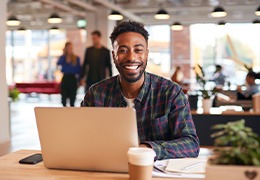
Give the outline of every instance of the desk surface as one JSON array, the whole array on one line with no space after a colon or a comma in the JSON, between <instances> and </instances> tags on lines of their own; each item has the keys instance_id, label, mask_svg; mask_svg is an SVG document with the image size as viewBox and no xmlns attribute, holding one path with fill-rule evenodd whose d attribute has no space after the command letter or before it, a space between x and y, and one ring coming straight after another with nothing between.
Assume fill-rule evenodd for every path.
<instances>
[{"instance_id":1,"label":"desk surface","mask_svg":"<svg viewBox=\"0 0 260 180\"><path fill-rule=\"evenodd\" d=\"M42 162L35 165L31 165L19 164L19 160L32 154L40 152L41 151L31 150L20 150L13 153L0 157L0 173L1 179L6 179L4 180L13 179L45 179L53 179L51 180L58 179L82 179L86 180L95 179L103 180L101 179L112 180L128 180L129 178L129 174L111 173L92 172L82 171L56 170L51 169L47 169ZM152 179L161 180L168 180L168 178L154 178ZM189 180L184 178L180 179L176 179L175 177L175 180ZM193 179L188 179L191 180Z\"/></svg>"}]
</instances>

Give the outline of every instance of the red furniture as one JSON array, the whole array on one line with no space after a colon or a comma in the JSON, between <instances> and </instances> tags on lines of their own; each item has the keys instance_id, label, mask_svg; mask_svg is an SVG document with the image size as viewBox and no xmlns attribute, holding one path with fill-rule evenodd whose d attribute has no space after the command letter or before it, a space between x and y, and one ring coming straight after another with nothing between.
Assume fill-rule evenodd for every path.
<instances>
[{"instance_id":1,"label":"red furniture","mask_svg":"<svg viewBox=\"0 0 260 180\"><path fill-rule=\"evenodd\" d=\"M31 83L16 83L15 85L18 90L22 93L28 94L33 93L49 94L60 94L60 83L56 82L33 82Z\"/></svg>"}]
</instances>

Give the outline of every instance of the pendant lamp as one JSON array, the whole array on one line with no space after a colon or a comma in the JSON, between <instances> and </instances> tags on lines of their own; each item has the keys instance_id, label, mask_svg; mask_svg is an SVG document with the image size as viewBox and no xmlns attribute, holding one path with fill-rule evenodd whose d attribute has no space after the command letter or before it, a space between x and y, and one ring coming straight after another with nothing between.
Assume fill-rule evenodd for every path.
<instances>
[{"instance_id":1,"label":"pendant lamp","mask_svg":"<svg viewBox=\"0 0 260 180\"><path fill-rule=\"evenodd\" d=\"M223 10L225 9L220 6L216 6L218 7L215 7L213 11L211 12L211 16L214 17L218 18L219 17L225 17L227 14L225 10Z\"/></svg>"}]
</instances>

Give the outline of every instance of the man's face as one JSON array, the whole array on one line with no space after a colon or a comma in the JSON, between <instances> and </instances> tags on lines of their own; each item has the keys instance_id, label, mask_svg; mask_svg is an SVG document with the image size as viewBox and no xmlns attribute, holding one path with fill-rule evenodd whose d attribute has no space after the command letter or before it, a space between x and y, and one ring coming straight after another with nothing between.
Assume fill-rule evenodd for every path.
<instances>
[{"instance_id":1,"label":"man's face","mask_svg":"<svg viewBox=\"0 0 260 180\"><path fill-rule=\"evenodd\" d=\"M255 78L252 77L247 75L246 78L246 83L249 85L251 85L255 83Z\"/></svg>"},{"instance_id":2,"label":"man's face","mask_svg":"<svg viewBox=\"0 0 260 180\"><path fill-rule=\"evenodd\" d=\"M92 37L92 41L94 46L98 46L101 42L101 37L95 34L93 34Z\"/></svg>"},{"instance_id":3,"label":"man's face","mask_svg":"<svg viewBox=\"0 0 260 180\"><path fill-rule=\"evenodd\" d=\"M128 32L121 34L114 40L112 55L113 53L113 59L117 69L120 73L121 79L129 83L133 83L136 82L142 78L145 70L146 69L148 54L149 51L147 47L147 44L144 38L141 34L133 32Z\"/></svg>"}]
</instances>

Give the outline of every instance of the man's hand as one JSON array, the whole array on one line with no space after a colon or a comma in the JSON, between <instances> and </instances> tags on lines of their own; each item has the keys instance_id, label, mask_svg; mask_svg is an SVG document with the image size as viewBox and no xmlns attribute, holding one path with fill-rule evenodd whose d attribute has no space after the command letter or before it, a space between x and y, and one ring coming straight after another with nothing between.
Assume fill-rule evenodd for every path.
<instances>
[{"instance_id":1,"label":"man's hand","mask_svg":"<svg viewBox=\"0 0 260 180\"><path fill-rule=\"evenodd\" d=\"M242 87L241 86L237 86L237 91L241 93L242 91Z\"/></svg>"},{"instance_id":2,"label":"man's hand","mask_svg":"<svg viewBox=\"0 0 260 180\"><path fill-rule=\"evenodd\" d=\"M152 148L147 144L140 144L139 147L150 148Z\"/></svg>"}]
</instances>

